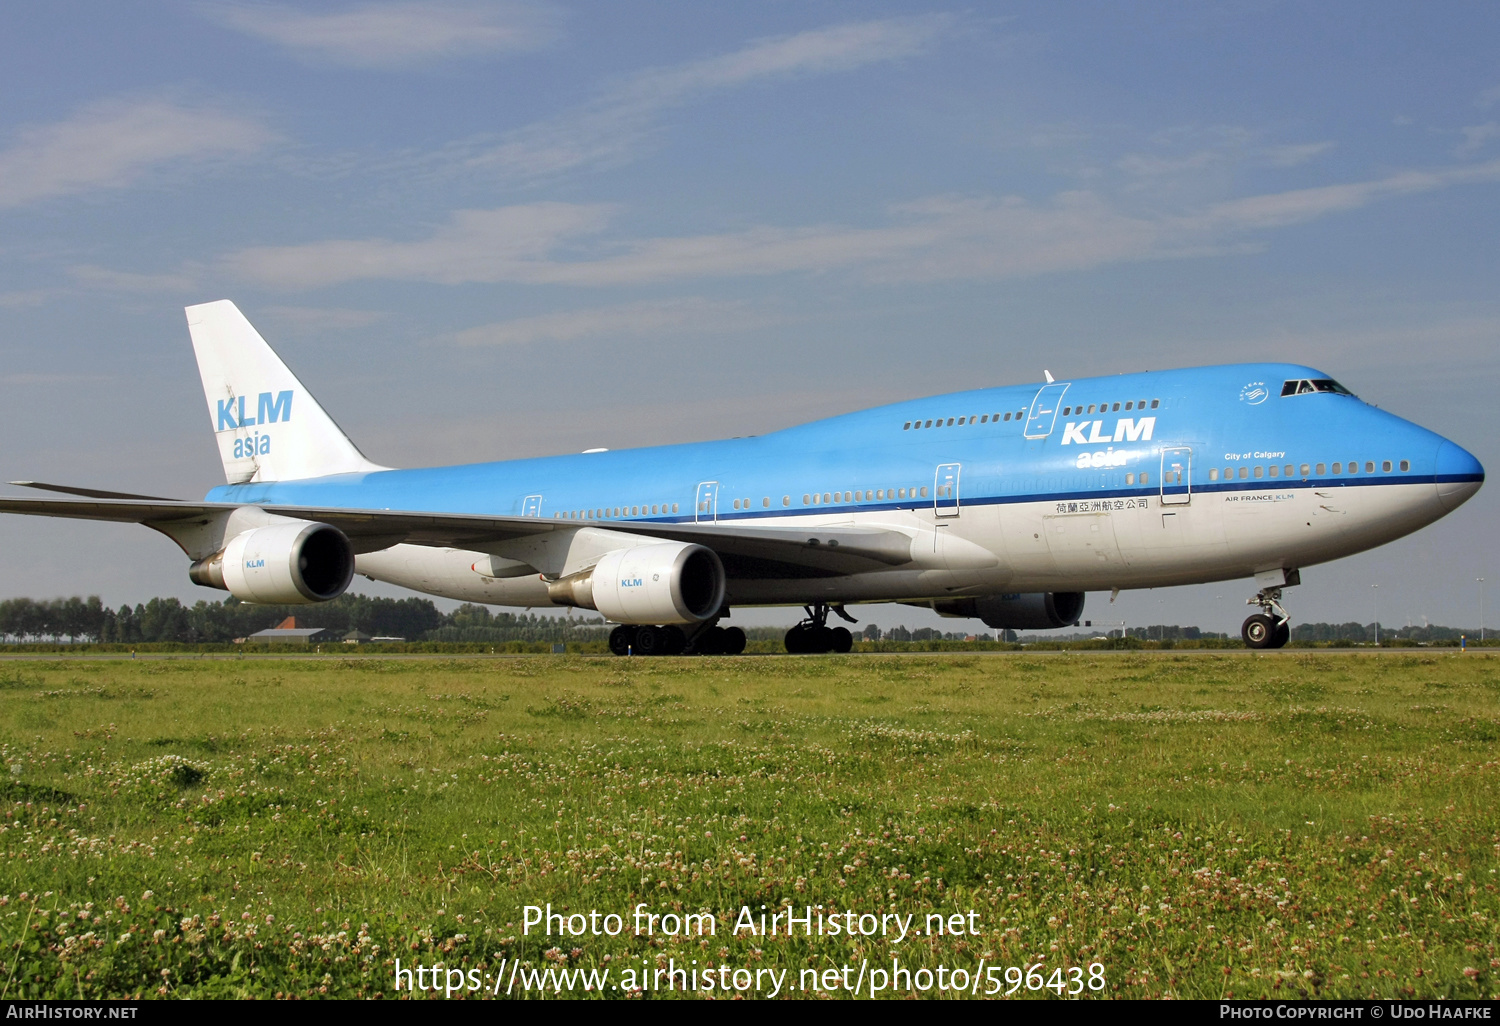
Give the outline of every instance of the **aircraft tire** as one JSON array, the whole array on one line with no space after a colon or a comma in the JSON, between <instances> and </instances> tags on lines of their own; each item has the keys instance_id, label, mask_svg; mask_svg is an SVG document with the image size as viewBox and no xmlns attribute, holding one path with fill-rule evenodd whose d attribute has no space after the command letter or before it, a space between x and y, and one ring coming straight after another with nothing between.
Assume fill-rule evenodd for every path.
<instances>
[{"instance_id":1,"label":"aircraft tire","mask_svg":"<svg viewBox=\"0 0 1500 1026\"><path fill-rule=\"evenodd\" d=\"M724 629L724 652L728 655L738 655L744 652L747 640L744 631L736 626Z\"/></svg>"},{"instance_id":2,"label":"aircraft tire","mask_svg":"<svg viewBox=\"0 0 1500 1026\"><path fill-rule=\"evenodd\" d=\"M679 655L683 653L686 647L686 637L681 628L675 625L669 625L657 629L663 634L665 641L661 654L666 655Z\"/></svg>"},{"instance_id":3,"label":"aircraft tire","mask_svg":"<svg viewBox=\"0 0 1500 1026\"><path fill-rule=\"evenodd\" d=\"M645 625L636 628L634 651L638 654L644 656L653 656L665 654L668 643L668 639L663 629L650 625Z\"/></svg>"},{"instance_id":4,"label":"aircraft tire","mask_svg":"<svg viewBox=\"0 0 1500 1026\"><path fill-rule=\"evenodd\" d=\"M831 628L831 651L839 653L847 653L851 651L853 642L853 636L847 628L841 627Z\"/></svg>"},{"instance_id":5,"label":"aircraft tire","mask_svg":"<svg viewBox=\"0 0 1500 1026\"><path fill-rule=\"evenodd\" d=\"M713 626L699 633L694 642L694 653L702 655L719 655L725 653L726 638L724 629L717 626Z\"/></svg>"},{"instance_id":6,"label":"aircraft tire","mask_svg":"<svg viewBox=\"0 0 1500 1026\"><path fill-rule=\"evenodd\" d=\"M806 644L806 632L801 626L795 626L786 632L784 639L785 650L790 654L802 654L808 651Z\"/></svg>"},{"instance_id":7,"label":"aircraft tire","mask_svg":"<svg viewBox=\"0 0 1500 1026\"><path fill-rule=\"evenodd\" d=\"M609 651L618 656L629 655L634 645L636 628L629 625L619 625L611 631L608 641Z\"/></svg>"},{"instance_id":8,"label":"aircraft tire","mask_svg":"<svg viewBox=\"0 0 1500 1026\"><path fill-rule=\"evenodd\" d=\"M1274 637L1270 647L1278 649L1285 647L1290 639L1290 622L1277 625Z\"/></svg>"},{"instance_id":9,"label":"aircraft tire","mask_svg":"<svg viewBox=\"0 0 1500 1026\"><path fill-rule=\"evenodd\" d=\"M1274 618L1265 614L1254 614L1246 618L1242 626L1242 639L1247 647L1253 649L1266 649L1275 647L1276 623Z\"/></svg>"}]
</instances>

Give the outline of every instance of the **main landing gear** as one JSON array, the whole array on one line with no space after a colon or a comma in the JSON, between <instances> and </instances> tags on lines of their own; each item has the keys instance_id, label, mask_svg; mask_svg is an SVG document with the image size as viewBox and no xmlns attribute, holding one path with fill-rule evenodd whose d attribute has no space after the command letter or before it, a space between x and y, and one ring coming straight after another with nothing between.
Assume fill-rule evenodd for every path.
<instances>
[{"instance_id":1,"label":"main landing gear","mask_svg":"<svg viewBox=\"0 0 1500 1026\"><path fill-rule=\"evenodd\" d=\"M676 625L657 626L647 625L619 625L610 633L608 643L612 654L645 656L691 654L716 655L739 655L745 650L747 636L739 627L719 628L716 617L692 629L691 633Z\"/></svg>"},{"instance_id":2,"label":"main landing gear","mask_svg":"<svg viewBox=\"0 0 1500 1026\"><path fill-rule=\"evenodd\" d=\"M1269 587L1261 590L1255 598L1247 600L1247 604L1260 606L1263 612L1249 616L1242 625L1242 638L1247 647L1253 649L1278 649L1284 647L1290 639L1289 615L1281 604L1282 587Z\"/></svg>"},{"instance_id":3,"label":"main landing gear","mask_svg":"<svg viewBox=\"0 0 1500 1026\"><path fill-rule=\"evenodd\" d=\"M847 628L841 626L832 628L827 627L828 612L832 611L849 623L858 622L841 607L818 603L804 608L808 617L789 630L785 636L785 648L788 653L801 654L811 654L831 652L847 653L852 649L853 636Z\"/></svg>"}]
</instances>

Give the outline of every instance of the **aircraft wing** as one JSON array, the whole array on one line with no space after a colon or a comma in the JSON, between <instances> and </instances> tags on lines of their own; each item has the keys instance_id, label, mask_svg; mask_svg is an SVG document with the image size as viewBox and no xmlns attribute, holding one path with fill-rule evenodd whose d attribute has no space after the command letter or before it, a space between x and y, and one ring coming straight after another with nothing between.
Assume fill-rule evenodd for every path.
<instances>
[{"instance_id":1,"label":"aircraft wing","mask_svg":"<svg viewBox=\"0 0 1500 1026\"><path fill-rule=\"evenodd\" d=\"M402 542L424 546L478 549L518 538L591 527L625 534L702 544L719 554L730 578L801 577L862 573L912 562L912 538L903 532L881 528L833 525L806 527L728 523L662 523L631 521L584 521L452 513L265 505L257 507L271 514L328 524L342 530L360 551L364 538L382 548ZM172 528L229 515L242 504L101 498L89 499L39 499L0 497L0 512L141 524L174 535Z\"/></svg>"}]
</instances>

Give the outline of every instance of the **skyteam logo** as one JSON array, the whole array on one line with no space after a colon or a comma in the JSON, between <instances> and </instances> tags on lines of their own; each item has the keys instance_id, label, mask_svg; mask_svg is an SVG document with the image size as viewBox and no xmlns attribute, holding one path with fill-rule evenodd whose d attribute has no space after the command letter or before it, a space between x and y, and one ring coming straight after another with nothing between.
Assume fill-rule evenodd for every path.
<instances>
[{"instance_id":1,"label":"skyteam logo","mask_svg":"<svg viewBox=\"0 0 1500 1026\"><path fill-rule=\"evenodd\" d=\"M1263 403L1270 397L1270 391L1264 381L1258 381L1245 384L1239 394L1239 400L1250 405L1258 405Z\"/></svg>"},{"instance_id":2,"label":"skyteam logo","mask_svg":"<svg viewBox=\"0 0 1500 1026\"><path fill-rule=\"evenodd\" d=\"M259 393L256 411L252 417L247 408L247 397L243 395L223 400L217 400L217 423L216 432L289 421L291 415L293 391L288 390L273 394L269 392Z\"/></svg>"}]
</instances>

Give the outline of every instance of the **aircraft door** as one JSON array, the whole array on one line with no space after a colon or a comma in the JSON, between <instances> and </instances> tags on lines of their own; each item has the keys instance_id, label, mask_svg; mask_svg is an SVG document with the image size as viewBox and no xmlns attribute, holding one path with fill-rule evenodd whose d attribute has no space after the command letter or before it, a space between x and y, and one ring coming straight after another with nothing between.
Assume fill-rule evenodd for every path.
<instances>
[{"instance_id":1,"label":"aircraft door","mask_svg":"<svg viewBox=\"0 0 1500 1026\"><path fill-rule=\"evenodd\" d=\"M1039 390L1031 405L1023 435L1028 439L1038 439L1047 437L1052 433L1057 414L1064 394L1069 387L1067 383L1047 384Z\"/></svg>"},{"instance_id":2,"label":"aircraft door","mask_svg":"<svg viewBox=\"0 0 1500 1026\"><path fill-rule=\"evenodd\" d=\"M522 515L526 517L540 517L543 495L527 495L523 501L523 511Z\"/></svg>"},{"instance_id":3,"label":"aircraft door","mask_svg":"<svg viewBox=\"0 0 1500 1026\"><path fill-rule=\"evenodd\" d=\"M716 522L717 508L716 510L718 482L714 481L701 482L697 488L695 503L695 522Z\"/></svg>"},{"instance_id":4,"label":"aircraft door","mask_svg":"<svg viewBox=\"0 0 1500 1026\"><path fill-rule=\"evenodd\" d=\"M1160 487L1160 501L1162 505L1189 505L1191 500L1191 464L1192 450L1188 446L1162 449Z\"/></svg>"},{"instance_id":5,"label":"aircraft door","mask_svg":"<svg viewBox=\"0 0 1500 1026\"><path fill-rule=\"evenodd\" d=\"M961 464L956 463L938 465L936 470L934 492L934 508L935 516L945 518L957 518L960 512L959 485Z\"/></svg>"}]
</instances>

